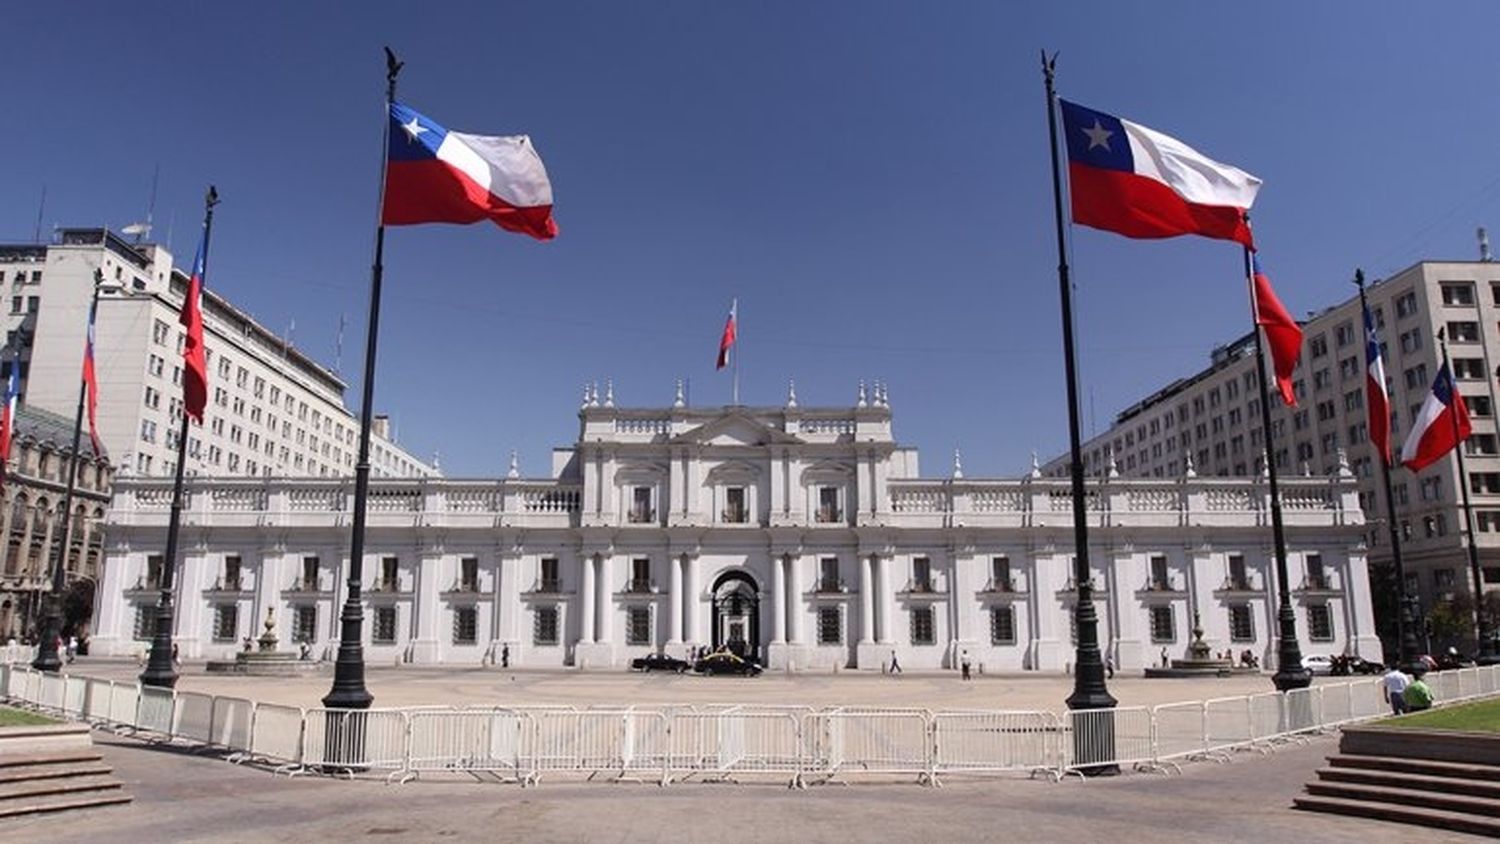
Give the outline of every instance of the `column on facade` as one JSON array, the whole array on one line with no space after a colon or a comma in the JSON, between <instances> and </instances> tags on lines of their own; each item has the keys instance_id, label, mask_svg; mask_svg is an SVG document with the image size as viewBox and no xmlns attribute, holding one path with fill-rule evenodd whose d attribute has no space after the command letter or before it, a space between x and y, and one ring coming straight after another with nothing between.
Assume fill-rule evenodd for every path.
<instances>
[{"instance_id":1,"label":"column on facade","mask_svg":"<svg viewBox=\"0 0 1500 844\"><path fill-rule=\"evenodd\" d=\"M803 554L787 554L786 563L789 570L787 589L788 613L787 612L788 639L793 644L804 644L803 633L803 603L801 597L801 592L803 581Z\"/></svg>"},{"instance_id":2,"label":"column on facade","mask_svg":"<svg viewBox=\"0 0 1500 844\"><path fill-rule=\"evenodd\" d=\"M1067 602L1058 602L1057 594L1072 574L1071 561L1067 555L1061 555L1048 551L1034 551L1028 554L1029 564L1028 580L1031 585L1027 601L1031 654L1030 668L1034 670L1057 670L1063 668L1059 626L1066 630L1069 623L1067 616L1073 609Z\"/></svg>"},{"instance_id":3,"label":"column on facade","mask_svg":"<svg viewBox=\"0 0 1500 844\"><path fill-rule=\"evenodd\" d=\"M1214 574L1218 564L1214 552L1205 549L1191 551L1188 557L1187 582L1184 586L1189 595L1190 604L1187 610L1187 632L1184 638L1191 645L1194 612L1199 615L1204 631L1204 640L1212 647L1229 641L1228 618L1214 611L1216 607L1213 597L1213 591L1223 580ZM1217 634L1222 628L1224 632L1222 638Z\"/></svg>"},{"instance_id":4,"label":"column on facade","mask_svg":"<svg viewBox=\"0 0 1500 844\"><path fill-rule=\"evenodd\" d=\"M599 643L609 643L612 638L613 607L612 592L614 577L614 554L600 554L599 559L599 573L596 579L597 592L595 610L597 618L595 626L595 640Z\"/></svg>"},{"instance_id":5,"label":"column on facade","mask_svg":"<svg viewBox=\"0 0 1500 844\"><path fill-rule=\"evenodd\" d=\"M876 641L889 644L892 640L894 597L889 587L889 571L895 560L888 556L874 556L875 601L877 609L875 616L876 626Z\"/></svg>"},{"instance_id":6,"label":"column on facade","mask_svg":"<svg viewBox=\"0 0 1500 844\"><path fill-rule=\"evenodd\" d=\"M776 555L771 558L772 574L772 644L784 644L786 640L786 560L785 555Z\"/></svg>"},{"instance_id":7,"label":"column on facade","mask_svg":"<svg viewBox=\"0 0 1500 844\"><path fill-rule=\"evenodd\" d=\"M1367 659L1383 661L1384 657L1382 644L1374 628L1372 600L1369 584L1367 557L1362 553L1350 552L1346 558L1342 587L1347 598L1345 612L1348 622L1348 640L1353 643L1355 653ZM1367 630L1361 623L1361 619L1370 619L1370 624Z\"/></svg>"},{"instance_id":8,"label":"column on facade","mask_svg":"<svg viewBox=\"0 0 1500 844\"><path fill-rule=\"evenodd\" d=\"M1114 551L1109 556L1109 580L1110 600L1115 612L1113 652L1117 668L1123 670L1144 668L1147 661L1141 634L1142 608L1135 592L1140 581L1136 576L1136 554L1132 551Z\"/></svg>"},{"instance_id":9,"label":"column on facade","mask_svg":"<svg viewBox=\"0 0 1500 844\"><path fill-rule=\"evenodd\" d=\"M859 556L860 564L860 578L859 582L860 604L860 644L867 644L874 641L875 630L874 619L874 604L872 567L875 555L863 555Z\"/></svg>"},{"instance_id":10,"label":"column on facade","mask_svg":"<svg viewBox=\"0 0 1500 844\"><path fill-rule=\"evenodd\" d=\"M499 551L496 571L495 602L492 639L504 642L516 642L518 634L517 625L520 613L520 556L512 550Z\"/></svg>"},{"instance_id":11,"label":"column on facade","mask_svg":"<svg viewBox=\"0 0 1500 844\"><path fill-rule=\"evenodd\" d=\"M202 592L212 582L211 559L201 542L190 551L185 552L179 562L174 585L176 589L173 636L184 641L185 646L182 650L185 656L197 657L203 654L197 643L205 637L205 632L212 623L211 610ZM210 613L210 617L205 621L205 613ZM244 633L243 625L237 633Z\"/></svg>"},{"instance_id":12,"label":"column on facade","mask_svg":"<svg viewBox=\"0 0 1500 844\"><path fill-rule=\"evenodd\" d=\"M701 632L700 611L701 606L700 591L700 563L697 554L685 554L683 560L685 568L686 618L686 630L685 641L691 643L700 641Z\"/></svg>"},{"instance_id":13,"label":"column on facade","mask_svg":"<svg viewBox=\"0 0 1500 844\"><path fill-rule=\"evenodd\" d=\"M970 601L974 589L965 576L965 558L969 556L963 553L957 548L952 548L949 553L948 601L950 610L950 635L955 641L966 642L971 640Z\"/></svg>"},{"instance_id":14,"label":"column on facade","mask_svg":"<svg viewBox=\"0 0 1500 844\"><path fill-rule=\"evenodd\" d=\"M416 616L415 634L411 659L415 662L430 662L438 659L441 606L441 593L449 585L442 580L443 554L428 549L419 555L415 573L415 595L413 603Z\"/></svg>"},{"instance_id":15,"label":"column on facade","mask_svg":"<svg viewBox=\"0 0 1500 844\"><path fill-rule=\"evenodd\" d=\"M256 578L255 593L252 604L251 619L251 635L255 635L260 621L264 619L268 610L274 613L277 635L284 642L292 642L292 628L284 615L283 608L278 605L280 569L285 549L278 548L262 549Z\"/></svg>"},{"instance_id":16,"label":"column on facade","mask_svg":"<svg viewBox=\"0 0 1500 844\"><path fill-rule=\"evenodd\" d=\"M579 644L592 644L595 640L595 599L596 595L595 582L596 576L595 571L596 555L588 555L581 558L581 583L579 587L580 603L580 629Z\"/></svg>"},{"instance_id":17,"label":"column on facade","mask_svg":"<svg viewBox=\"0 0 1500 844\"><path fill-rule=\"evenodd\" d=\"M668 628L668 645L680 645L683 639L682 632L683 612L684 608L682 559L670 555L667 560L669 571Z\"/></svg>"}]
</instances>

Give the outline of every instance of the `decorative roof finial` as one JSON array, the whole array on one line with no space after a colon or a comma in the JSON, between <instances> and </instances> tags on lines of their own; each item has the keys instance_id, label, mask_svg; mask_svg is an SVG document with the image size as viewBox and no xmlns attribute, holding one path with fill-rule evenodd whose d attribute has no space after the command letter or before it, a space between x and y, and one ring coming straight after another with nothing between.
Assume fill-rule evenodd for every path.
<instances>
[{"instance_id":1,"label":"decorative roof finial","mask_svg":"<svg viewBox=\"0 0 1500 844\"><path fill-rule=\"evenodd\" d=\"M1337 452L1338 463L1337 470L1337 475L1341 478L1351 478L1354 476L1351 470L1346 451L1343 447L1338 447Z\"/></svg>"},{"instance_id":2,"label":"decorative roof finial","mask_svg":"<svg viewBox=\"0 0 1500 844\"><path fill-rule=\"evenodd\" d=\"M585 382L583 386L583 394L581 408L586 408L590 406L590 386L588 382Z\"/></svg>"},{"instance_id":3,"label":"decorative roof finial","mask_svg":"<svg viewBox=\"0 0 1500 844\"><path fill-rule=\"evenodd\" d=\"M589 407L595 407L599 406L599 392L597 382L595 381L590 383L590 388Z\"/></svg>"},{"instance_id":4,"label":"decorative roof finial","mask_svg":"<svg viewBox=\"0 0 1500 844\"><path fill-rule=\"evenodd\" d=\"M962 468L961 455L959 449L955 448L953 458L952 479L961 479L964 477Z\"/></svg>"},{"instance_id":5,"label":"decorative roof finial","mask_svg":"<svg viewBox=\"0 0 1500 844\"><path fill-rule=\"evenodd\" d=\"M786 408L794 408L798 407L798 403L795 388L795 382L794 379L789 380L789 388L786 403Z\"/></svg>"},{"instance_id":6,"label":"decorative roof finial","mask_svg":"<svg viewBox=\"0 0 1500 844\"><path fill-rule=\"evenodd\" d=\"M1106 476L1111 479L1119 477L1119 472L1113 449L1109 449Z\"/></svg>"},{"instance_id":7,"label":"decorative roof finial","mask_svg":"<svg viewBox=\"0 0 1500 844\"><path fill-rule=\"evenodd\" d=\"M435 448L432 459L432 467L435 472L440 475L441 473L441 457L440 450L436 449Z\"/></svg>"},{"instance_id":8,"label":"decorative roof finial","mask_svg":"<svg viewBox=\"0 0 1500 844\"><path fill-rule=\"evenodd\" d=\"M883 381L875 381L875 405L882 407L888 406L887 399L886 386Z\"/></svg>"},{"instance_id":9,"label":"decorative roof finial","mask_svg":"<svg viewBox=\"0 0 1500 844\"><path fill-rule=\"evenodd\" d=\"M510 453L509 464L507 472L507 478L516 479L520 477L518 458L517 451L513 449Z\"/></svg>"},{"instance_id":10,"label":"decorative roof finial","mask_svg":"<svg viewBox=\"0 0 1500 844\"><path fill-rule=\"evenodd\" d=\"M860 380L858 384L857 405L858 408L864 408L868 406L865 381Z\"/></svg>"},{"instance_id":11,"label":"decorative roof finial","mask_svg":"<svg viewBox=\"0 0 1500 844\"><path fill-rule=\"evenodd\" d=\"M685 406L684 387L682 379L678 378L676 381L675 396L673 402L673 408L681 408Z\"/></svg>"},{"instance_id":12,"label":"decorative roof finial","mask_svg":"<svg viewBox=\"0 0 1500 844\"><path fill-rule=\"evenodd\" d=\"M1186 449L1184 452L1185 457L1184 462L1184 478L1192 478L1198 476L1195 468L1191 449Z\"/></svg>"},{"instance_id":13,"label":"decorative roof finial","mask_svg":"<svg viewBox=\"0 0 1500 844\"><path fill-rule=\"evenodd\" d=\"M1038 458L1037 453L1034 449L1031 453L1031 462L1030 477L1034 479L1041 478L1042 474Z\"/></svg>"},{"instance_id":14,"label":"decorative roof finial","mask_svg":"<svg viewBox=\"0 0 1500 844\"><path fill-rule=\"evenodd\" d=\"M613 392L612 379L606 379L606 392L604 400L604 407L614 407L614 396Z\"/></svg>"},{"instance_id":15,"label":"decorative roof finial","mask_svg":"<svg viewBox=\"0 0 1500 844\"><path fill-rule=\"evenodd\" d=\"M1305 460L1302 463L1302 472L1304 477L1311 477L1312 473L1311 472L1310 463Z\"/></svg>"}]
</instances>

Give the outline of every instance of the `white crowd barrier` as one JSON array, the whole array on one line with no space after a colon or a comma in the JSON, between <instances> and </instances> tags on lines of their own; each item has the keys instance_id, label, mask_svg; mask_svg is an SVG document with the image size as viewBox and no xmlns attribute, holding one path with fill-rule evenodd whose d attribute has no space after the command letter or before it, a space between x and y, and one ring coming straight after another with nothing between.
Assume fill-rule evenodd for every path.
<instances>
[{"instance_id":1,"label":"white crowd barrier","mask_svg":"<svg viewBox=\"0 0 1500 844\"><path fill-rule=\"evenodd\" d=\"M422 707L357 711L304 708L64 674L45 674L20 663L0 664L0 695L5 701L158 741L170 741L273 767L277 772L380 773L402 781L429 773L461 773L498 781L531 784L550 776L628 778L665 784L692 779L784 778L792 786L857 776L900 777L936 784L943 777L1043 772L1055 778L1107 765L1166 770L1181 760L1228 758L1235 751L1261 749L1344 724L1381 718L1390 712L1376 677L1327 682L1283 694L1274 692L1140 707L1071 711L1063 715L1036 711L939 711L861 707L815 708L728 704L637 707L602 706ZM1500 665L1428 673L1438 706L1500 694Z\"/></svg>"}]
</instances>

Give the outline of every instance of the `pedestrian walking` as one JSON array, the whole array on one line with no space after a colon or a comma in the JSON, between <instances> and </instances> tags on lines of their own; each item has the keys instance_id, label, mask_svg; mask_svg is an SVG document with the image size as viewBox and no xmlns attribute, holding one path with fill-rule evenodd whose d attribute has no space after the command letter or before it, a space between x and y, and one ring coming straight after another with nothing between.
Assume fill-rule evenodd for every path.
<instances>
[{"instance_id":1,"label":"pedestrian walking","mask_svg":"<svg viewBox=\"0 0 1500 844\"><path fill-rule=\"evenodd\" d=\"M508 643L502 645L501 654L501 668L509 668L510 654Z\"/></svg>"},{"instance_id":2,"label":"pedestrian walking","mask_svg":"<svg viewBox=\"0 0 1500 844\"><path fill-rule=\"evenodd\" d=\"M961 657L961 680L968 681L972 679L971 668L971 662L966 650Z\"/></svg>"},{"instance_id":3,"label":"pedestrian walking","mask_svg":"<svg viewBox=\"0 0 1500 844\"><path fill-rule=\"evenodd\" d=\"M1164 645L1160 652L1160 660L1162 668L1167 668L1169 665L1169 658L1167 649Z\"/></svg>"},{"instance_id":4,"label":"pedestrian walking","mask_svg":"<svg viewBox=\"0 0 1500 844\"><path fill-rule=\"evenodd\" d=\"M892 650L891 655L890 668L889 673L893 675L902 673L902 670L899 664L896 651Z\"/></svg>"},{"instance_id":5,"label":"pedestrian walking","mask_svg":"<svg viewBox=\"0 0 1500 844\"><path fill-rule=\"evenodd\" d=\"M65 653L66 655L66 662L71 665L74 662L78 647L78 641L76 636L69 636L67 641Z\"/></svg>"},{"instance_id":6,"label":"pedestrian walking","mask_svg":"<svg viewBox=\"0 0 1500 844\"><path fill-rule=\"evenodd\" d=\"M1392 666L1390 670L1382 677L1381 682L1383 696L1390 706L1394 715L1400 715L1407 711L1405 693L1411 683L1411 679L1396 666Z\"/></svg>"}]
</instances>

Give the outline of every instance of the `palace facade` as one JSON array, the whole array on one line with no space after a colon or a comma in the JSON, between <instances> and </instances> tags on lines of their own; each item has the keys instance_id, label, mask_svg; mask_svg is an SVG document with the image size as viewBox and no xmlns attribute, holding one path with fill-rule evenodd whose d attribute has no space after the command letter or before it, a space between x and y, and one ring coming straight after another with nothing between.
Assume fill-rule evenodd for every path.
<instances>
[{"instance_id":1,"label":"palace facade","mask_svg":"<svg viewBox=\"0 0 1500 844\"><path fill-rule=\"evenodd\" d=\"M643 654L728 646L777 670L878 669L896 654L906 668L954 668L965 656L986 671L1066 671L1073 657L1072 505L1067 481L1040 476L993 480L965 479L956 462L950 477L921 477L916 451L895 441L886 393L861 391L857 407L801 408L792 394L784 407L714 407L618 408L592 391L581 409L577 441L555 451L551 478L371 480L361 591L368 661L479 665L507 655L512 666L619 668ZM1092 480L1088 495L1092 569L1102 642L1122 670L1185 654L1196 614L1209 647L1274 661L1275 583L1267 489L1260 477L1194 477ZM177 591L176 638L187 658L226 656L272 612L282 643L309 641L317 655L334 653L346 588L353 490L352 479L199 477L189 481ZM1351 653L1381 659L1371 611L1362 515L1355 480L1346 465L1327 478L1288 478L1283 489L1297 630L1304 653ZM116 480L94 639L95 653L134 654L149 647L172 492L168 479L131 477Z\"/></svg>"}]
</instances>

